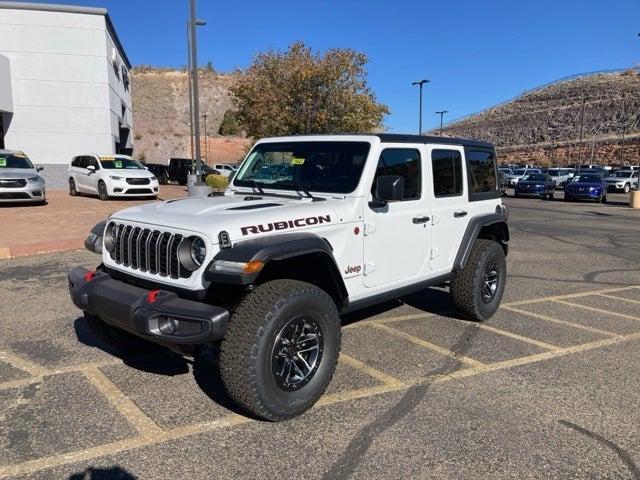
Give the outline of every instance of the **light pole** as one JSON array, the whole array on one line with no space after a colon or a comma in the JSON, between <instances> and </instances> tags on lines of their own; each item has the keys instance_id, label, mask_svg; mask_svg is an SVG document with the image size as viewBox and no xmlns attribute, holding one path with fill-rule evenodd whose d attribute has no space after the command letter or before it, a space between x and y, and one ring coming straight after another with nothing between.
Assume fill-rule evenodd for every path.
<instances>
[{"instance_id":1,"label":"light pole","mask_svg":"<svg viewBox=\"0 0 640 480\"><path fill-rule=\"evenodd\" d=\"M443 115L449 112L445 110L443 111L436 111L435 113L440 115L440 126L439 135L442 136L443 122Z\"/></svg>"},{"instance_id":2,"label":"light pole","mask_svg":"<svg viewBox=\"0 0 640 480\"><path fill-rule=\"evenodd\" d=\"M427 83L430 83L430 80L424 79L423 80L412 82L412 85L418 85L419 87L419 126L418 135L422 135L422 98L423 85Z\"/></svg>"},{"instance_id":3,"label":"light pole","mask_svg":"<svg viewBox=\"0 0 640 480\"><path fill-rule=\"evenodd\" d=\"M205 142L206 147L205 147L207 163L209 162L209 147L207 131L207 118L209 115L209 113L206 113L201 116L204 120L204 128Z\"/></svg>"},{"instance_id":4,"label":"light pole","mask_svg":"<svg viewBox=\"0 0 640 480\"><path fill-rule=\"evenodd\" d=\"M196 26L204 25L206 22L196 20L196 13L195 0L190 0L190 34L189 38L191 47L191 65L193 108L193 115L192 117L193 123L195 139L194 140L195 146L196 168L196 172L195 186L202 186L201 177L202 165L200 139L199 117L200 119L199 109L198 71L197 56L197 45Z\"/></svg>"},{"instance_id":5,"label":"light pole","mask_svg":"<svg viewBox=\"0 0 640 480\"><path fill-rule=\"evenodd\" d=\"M194 167L193 163L194 155L194 140L193 117L193 103L192 80L192 68L191 45L190 20L187 20L186 24L187 36L188 69L188 83L189 105L189 116L190 138L190 157L192 160L192 168ZM202 26L206 25L206 21L202 20L196 20L196 26Z\"/></svg>"}]
</instances>

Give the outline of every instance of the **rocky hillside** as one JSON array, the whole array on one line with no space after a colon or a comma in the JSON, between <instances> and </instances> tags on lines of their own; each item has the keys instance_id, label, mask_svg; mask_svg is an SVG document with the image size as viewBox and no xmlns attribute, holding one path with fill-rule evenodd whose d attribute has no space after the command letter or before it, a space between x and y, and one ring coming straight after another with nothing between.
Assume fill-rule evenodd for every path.
<instances>
[{"instance_id":1,"label":"rocky hillside","mask_svg":"<svg viewBox=\"0 0 640 480\"><path fill-rule=\"evenodd\" d=\"M186 157L190 156L188 85L187 71L181 70L159 69L141 67L133 70L132 77L134 135L134 157L151 162L166 163L171 156ZM227 89L232 79L227 75L221 75L205 69L200 72L200 106L201 114L208 113L207 126L208 138L204 139L204 122L201 123L202 147L202 156L206 158L207 147L205 141L209 141L210 162L236 162L242 158L249 144L249 140L237 137L221 137L218 132L224 114L231 106L231 100Z\"/></svg>"},{"instance_id":2,"label":"rocky hillside","mask_svg":"<svg viewBox=\"0 0 640 480\"><path fill-rule=\"evenodd\" d=\"M504 161L528 161L545 164L578 161L580 156L585 161L592 160L604 163L623 163L630 160L637 162L640 151L640 70L629 70L624 72L593 74L556 82L523 94L513 100L447 125L444 130L445 135L467 137L487 140L496 144ZM582 149L579 144L582 104L583 97L585 100Z\"/></svg>"}]
</instances>

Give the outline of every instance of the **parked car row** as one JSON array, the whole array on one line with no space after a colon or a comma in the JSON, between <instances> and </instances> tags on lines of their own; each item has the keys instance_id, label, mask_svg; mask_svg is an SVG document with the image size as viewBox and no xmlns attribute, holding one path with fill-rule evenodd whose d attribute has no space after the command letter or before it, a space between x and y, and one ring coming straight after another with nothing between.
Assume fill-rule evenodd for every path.
<instances>
[{"instance_id":1,"label":"parked car row","mask_svg":"<svg viewBox=\"0 0 640 480\"><path fill-rule=\"evenodd\" d=\"M46 194L45 181L43 177L38 174L43 170L43 166L34 166L26 154L21 151L1 149L0 152L0 202L27 202L46 203Z\"/></svg>"}]
</instances>

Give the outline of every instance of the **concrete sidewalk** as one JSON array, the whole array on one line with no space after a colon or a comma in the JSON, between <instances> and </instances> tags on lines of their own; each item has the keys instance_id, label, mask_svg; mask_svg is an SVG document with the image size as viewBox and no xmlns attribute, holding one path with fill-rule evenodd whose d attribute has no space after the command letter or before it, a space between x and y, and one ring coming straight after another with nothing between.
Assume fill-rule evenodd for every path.
<instances>
[{"instance_id":1,"label":"concrete sidewalk","mask_svg":"<svg viewBox=\"0 0 640 480\"><path fill-rule=\"evenodd\" d=\"M150 200L120 199L103 202L96 197L83 196L79 197L71 197L66 190L47 190L48 205L0 204L0 259L50 252L74 250L84 248L84 240L93 226L108 216L112 212L149 202ZM160 186L159 199L166 200L186 196L186 187L171 185Z\"/></svg>"}]
</instances>

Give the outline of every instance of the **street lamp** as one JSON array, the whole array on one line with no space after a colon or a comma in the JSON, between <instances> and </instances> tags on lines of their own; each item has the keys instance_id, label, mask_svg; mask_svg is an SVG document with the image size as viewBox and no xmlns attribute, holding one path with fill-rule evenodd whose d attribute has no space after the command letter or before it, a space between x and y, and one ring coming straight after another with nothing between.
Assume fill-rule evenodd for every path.
<instances>
[{"instance_id":1,"label":"street lamp","mask_svg":"<svg viewBox=\"0 0 640 480\"><path fill-rule=\"evenodd\" d=\"M424 79L423 80L412 82L412 85L418 85L419 87L419 128L418 135L422 135L422 95L423 85L427 83L430 83L430 80Z\"/></svg>"},{"instance_id":2,"label":"street lamp","mask_svg":"<svg viewBox=\"0 0 640 480\"><path fill-rule=\"evenodd\" d=\"M193 103L192 80L192 73L191 42L191 38L190 29L191 21L187 19L186 26L187 37L188 69L188 83L189 105L189 116L190 138L190 158L194 159L194 141L193 118ZM206 20L196 20L196 26L202 26L206 25Z\"/></svg>"},{"instance_id":3,"label":"street lamp","mask_svg":"<svg viewBox=\"0 0 640 480\"><path fill-rule=\"evenodd\" d=\"M204 131L206 146L206 154L207 164L209 161L209 145L207 131L207 118L209 115L209 113L206 113L201 116L204 120Z\"/></svg>"},{"instance_id":4,"label":"street lamp","mask_svg":"<svg viewBox=\"0 0 640 480\"><path fill-rule=\"evenodd\" d=\"M443 120L444 113L445 114L449 112L445 110L446 111L436 111L435 113L440 115L440 128L439 135L442 136Z\"/></svg>"},{"instance_id":5,"label":"street lamp","mask_svg":"<svg viewBox=\"0 0 640 480\"><path fill-rule=\"evenodd\" d=\"M579 155L578 172L580 172L581 168L580 168L582 160L582 153L583 135L584 113L585 108L586 98L583 97L581 100L582 103L581 108L580 132L579 137Z\"/></svg>"},{"instance_id":6,"label":"street lamp","mask_svg":"<svg viewBox=\"0 0 640 480\"><path fill-rule=\"evenodd\" d=\"M190 0L190 15L189 36L191 65L192 87L192 99L193 103L192 118L195 137L194 141L195 145L196 171L195 186L202 187L201 175L202 167L199 118L200 118L199 107L198 72L197 55L197 45L196 26L206 25L205 21L196 19L196 9L195 0ZM198 195L197 187L194 194Z\"/></svg>"}]
</instances>

